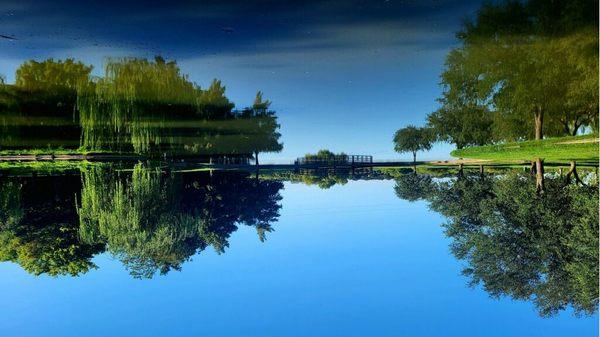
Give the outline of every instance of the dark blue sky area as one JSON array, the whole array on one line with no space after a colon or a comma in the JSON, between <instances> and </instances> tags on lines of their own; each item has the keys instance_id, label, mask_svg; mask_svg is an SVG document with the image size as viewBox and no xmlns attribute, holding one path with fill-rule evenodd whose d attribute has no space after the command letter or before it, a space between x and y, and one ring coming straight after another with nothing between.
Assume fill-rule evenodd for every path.
<instances>
[{"instance_id":1,"label":"dark blue sky area","mask_svg":"<svg viewBox=\"0 0 600 337\"><path fill-rule=\"evenodd\" d=\"M284 161L323 148L350 153L372 154L381 159L397 158L391 140L395 130L409 123L423 124L425 115L437 107L435 100L439 95L439 75L447 52L456 42L454 35L464 17L473 14L480 5L479 1L426 0L399 1L145 1L0 1L0 34L16 39L0 38L0 72L12 83L15 70L23 60L73 57L94 65L96 74L101 74L105 57L129 56L152 57L157 54L176 60L193 81L205 87L215 76L227 84L227 93L240 107L250 104L257 89L263 90L281 118L284 152L268 156ZM447 158L451 146L439 145L423 158Z\"/></svg>"}]
</instances>

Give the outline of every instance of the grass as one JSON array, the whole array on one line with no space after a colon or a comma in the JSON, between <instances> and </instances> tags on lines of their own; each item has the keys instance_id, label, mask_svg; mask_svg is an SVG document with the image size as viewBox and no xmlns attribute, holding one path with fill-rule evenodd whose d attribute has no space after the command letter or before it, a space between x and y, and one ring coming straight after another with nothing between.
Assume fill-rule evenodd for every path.
<instances>
[{"instance_id":1,"label":"grass","mask_svg":"<svg viewBox=\"0 0 600 337\"><path fill-rule=\"evenodd\" d=\"M528 141L473 147L466 148L452 151L451 155L458 158L479 159L490 160L493 162L504 162L508 163L520 161L530 161L540 157L547 162L561 162L574 160L578 162L598 164L600 147L598 142L592 140L598 137L598 133L588 135L568 137L549 138L539 141ZM585 141L589 141L585 143L571 143L578 141Z\"/></svg>"},{"instance_id":2,"label":"grass","mask_svg":"<svg viewBox=\"0 0 600 337\"><path fill-rule=\"evenodd\" d=\"M53 162L0 162L0 175L29 175L34 172L40 175L44 175L63 174L69 172L78 172L84 167L96 165L102 165L99 163L93 163L86 161L57 161Z\"/></svg>"},{"instance_id":3,"label":"grass","mask_svg":"<svg viewBox=\"0 0 600 337\"><path fill-rule=\"evenodd\" d=\"M76 149L54 148L33 148L29 149L10 149L0 150L0 156L30 155L82 155L99 153L106 154L119 154L121 153L99 150L91 151L84 149L80 148Z\"/></svg>"}]
</instances>

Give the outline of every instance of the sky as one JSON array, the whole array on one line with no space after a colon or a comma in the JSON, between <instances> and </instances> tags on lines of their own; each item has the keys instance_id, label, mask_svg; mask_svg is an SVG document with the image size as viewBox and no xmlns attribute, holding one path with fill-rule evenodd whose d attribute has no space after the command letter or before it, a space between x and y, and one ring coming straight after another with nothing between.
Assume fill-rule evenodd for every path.
<instances>
[{"instance_id":1,"label":"sky","mask_svg":"<svg viewBox=\"0 0 600 337\"><path fill-rule=\"evenodd\" d=\"M0 293L5 304L0 307L0 329L4 336L34 337L45 336L125 336L132 337L205 335L210 336L339 336L350 337L379 336L443 337L570 336L595 336L598 330L598 315L578 317L568 309L551 318L540 317L531 301L516 301L507 296L493 298L480 287L468 287L469 278L460 274L466 263L451 256L448 246L452 241L443 234L442 216L431 211L425 201L411 202L399 199L394 192L394 180L374 181L353 181L322 190L315 186L285 183L280 216L264 243L259 241L254 227L242 226L230 236L225 253L217 254L210 247L183 264L181 271L172 271L149 280L132 279L118 258L103 254L93 259L99 268L78 277L33 276L14 263L0 263Z\"/></svg>"},{"instance_id":2,"label":"sky","mask_svg":"<svg viewBox=\"0 0 600 337\"><path fill-rule=\"evenodd\" d=\"M423 126L427 114L437 108L436 98L440 96L439 78L447 52L458 43L454 36L464 19L475 12L480 5L480 1L428 0L364 0L330 1L323 0L287 1L143 1L87 1L1 0L0 6L0 61L0 71L9 84L13 82L16 68L27 59L74 58L94 66L94 74L100 76L107 57L153 57L158 54L169 60L176 60L185 74L202 87L207 87L213 78L221 79L227 88L226 94L240 108L251 104L257 90L262 90L279 117L284 148L280 153L263 155L263 162L288 162L299 156L322 149L348 153L373 155L375 160L411 159L411 155L394 153L392 139L395 131L410 124ZM419 159L448 159L453 146L449 144L436 144L431 151L418 155Z\"/></svg>"}]
</instances>

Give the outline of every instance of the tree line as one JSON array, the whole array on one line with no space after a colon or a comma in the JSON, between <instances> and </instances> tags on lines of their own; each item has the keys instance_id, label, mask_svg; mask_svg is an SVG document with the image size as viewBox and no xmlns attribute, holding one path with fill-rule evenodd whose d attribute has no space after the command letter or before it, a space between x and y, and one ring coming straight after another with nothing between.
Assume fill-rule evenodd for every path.
<instances>
[{"instance_id":1,"label":"tree line","mask_svg":"<svg viewBox=\"0 0 600 337\"><path fill-rule=\"evenodd\" d=\"M0 140L1 148L43 147L47 145L54 147L78 148L89 151L130 152L154 155L257 156L261 152L281 151L282 147L276 113L270 109L271 102L263 98L262 92L258 92L252 106L239 110L234 110L234 105L225 94L226 87L216 78L206 90L192 82L180 70L175 61L167 61L158 56L153 60L130 58L115 58L107 59L102 77L91 77L92 67L71 59L63 61L50 59L41 62L28 60L17 69L15 85L0 85L0 116L3 120L3 135Z\"/></svg>"},{"instance_id":2,"label":"tree line","mask_svg":"<svg viewBox=\"0 0 600 337\"><path fill-rule=\"evenodd\" d=\"M593 0L552 1L548 0L534 0L522 1L508 0L497 3L486 3L477 12L475 16L466 20L456 35L459 45L448 53L440 79L443 92L438 101L441 107L428 115L422 134L430 134L429 141L444 141L454 144L458 149L468 146L477 146L506 141L539 140L547 136L577 135L585 130L598 131L598 2ZM409 148L396 141L397 148L413 151L414 144ZM407 132L399 138L408 137Z\"/></svg>"}]
</instances>

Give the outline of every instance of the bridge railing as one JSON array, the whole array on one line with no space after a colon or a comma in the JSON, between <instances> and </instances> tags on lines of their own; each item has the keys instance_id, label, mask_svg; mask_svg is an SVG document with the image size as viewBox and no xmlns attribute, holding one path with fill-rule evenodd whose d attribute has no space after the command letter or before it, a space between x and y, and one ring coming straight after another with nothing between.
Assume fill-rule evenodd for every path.
<instances>
[{"instance_id":1,"label":"bridge railing","mask_svg":"<svg viewBox=\"0 0 600 337\"><path fill-rule=\"evenodd\" d=\"M321 156L301 157L296 159L295 164L298 165L315 165L334 166L343 165L366 164L371 164L373 161L373 157L369 155L335 155L331 156Z\"/></svg>"}]
</instances>

